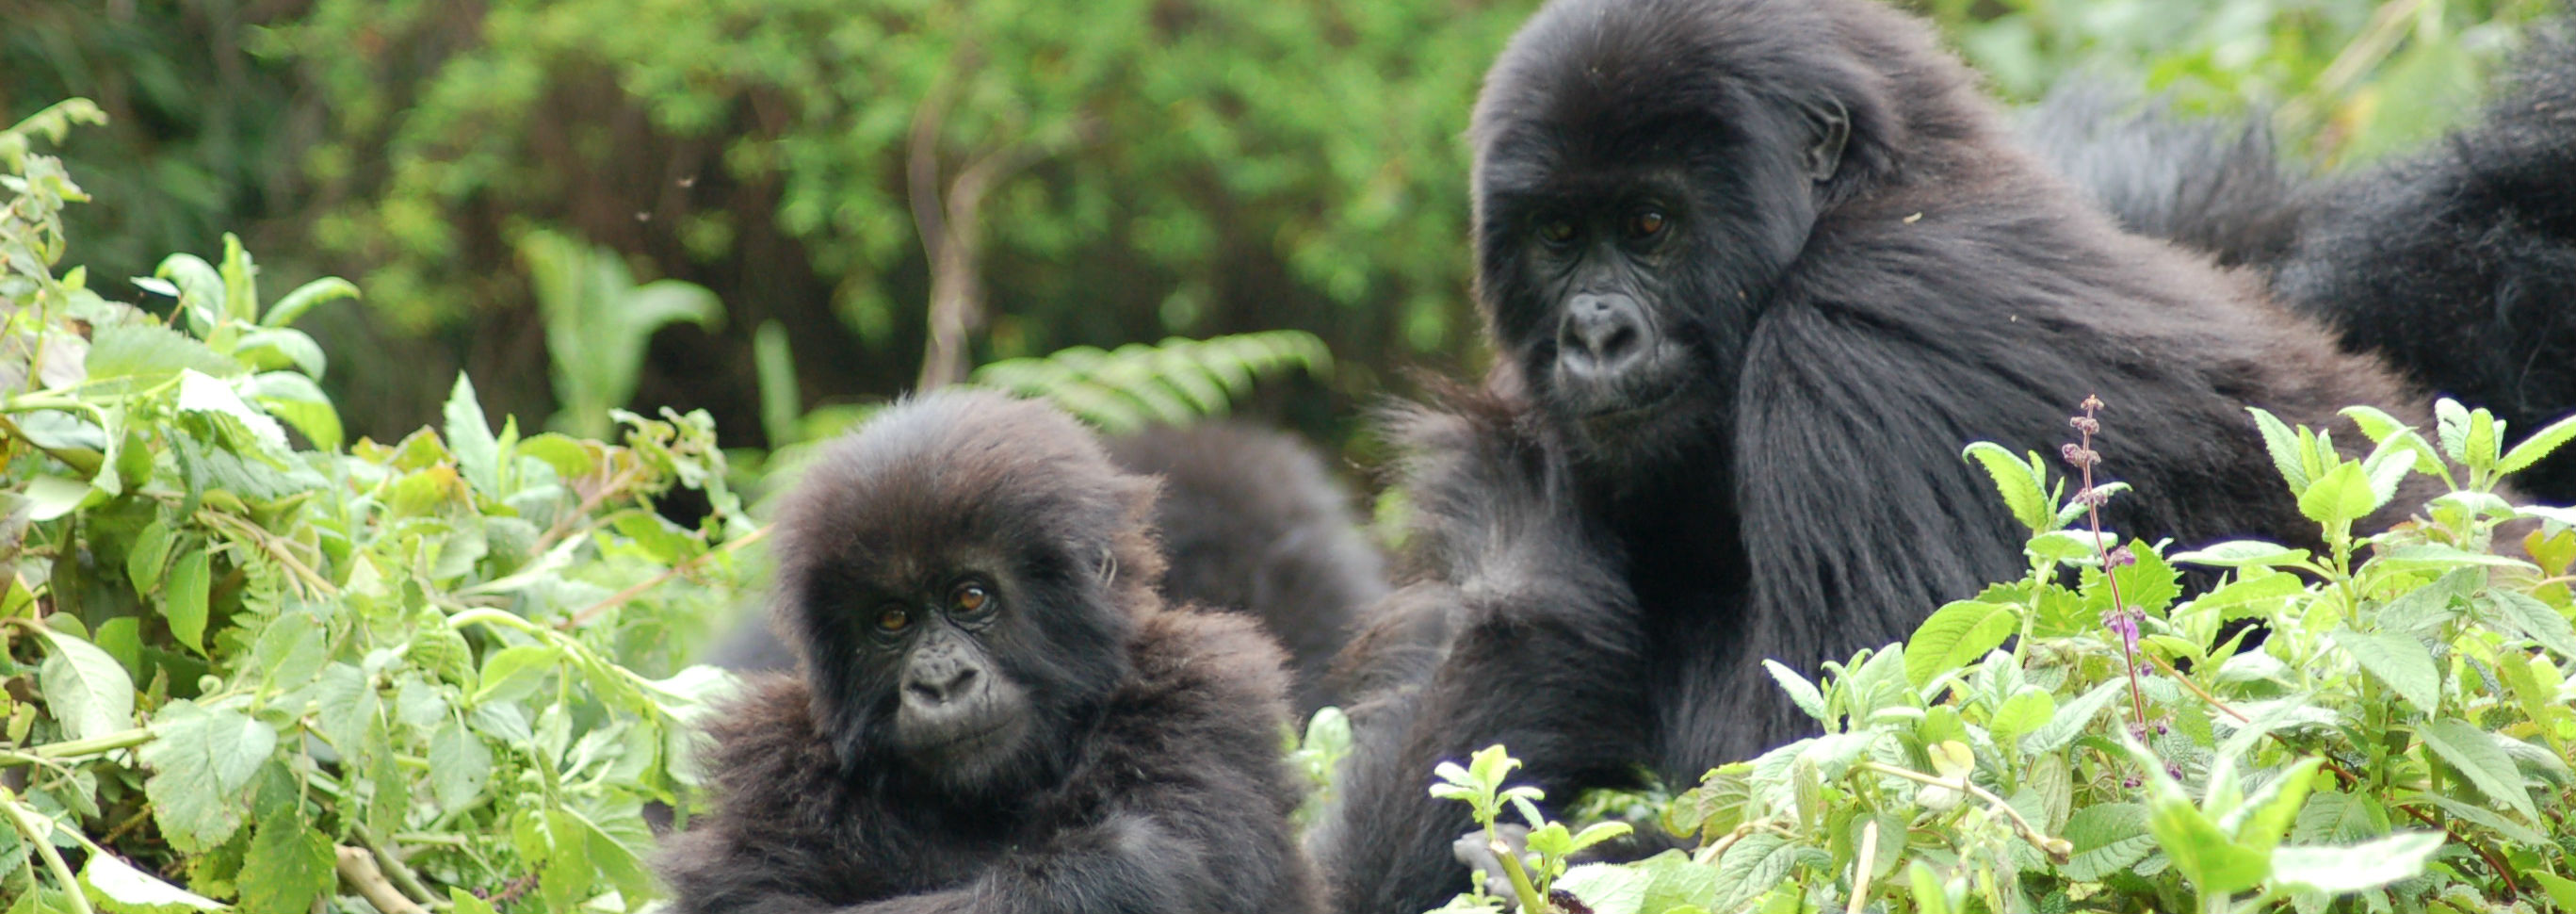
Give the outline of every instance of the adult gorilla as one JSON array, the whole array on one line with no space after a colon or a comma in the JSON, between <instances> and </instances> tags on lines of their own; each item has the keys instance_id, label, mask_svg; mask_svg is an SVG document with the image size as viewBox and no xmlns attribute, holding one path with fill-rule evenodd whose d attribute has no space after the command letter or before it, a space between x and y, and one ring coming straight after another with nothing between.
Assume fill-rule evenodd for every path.
<instances>
[{"instance_id":1,"label":"adult gorilla","mask_svg":"<svg viewBox=\"0 0 2576 914\"><path fill-rule=\"evenodd\" d=\"M1921 22L1865 0L1557 0L1532 18L1489 73L1472 128L1478 296L1501 358L1480 392L1401 419L1432 579L1402 590L1348 659L1376 693L1353 710L1362 732L1337 811L1312 838L1348 911L1420 912L1464 886L1449 844L1470 826L1463 804L1430 800L1424 789L1434 762L1503 742L1553 798L1634 781L1641 768L1677 785L1809 729L1758 666L1766 656L1800 667L1901 638L1932 607L2023 571L2023 531L1960 450L1973 439L2057 454L2076 403L2093 394L2112 404L2096 442L2108 473L2137 487L2106 510L2121 533L2193 543L2239 536L2314 541L2243 410L2248 404L2321 426L2344 404L2371 401L2420 422L2422 412L2389 373L2200 260L2120 231L2009 141L1998 113Z\"/></svg>"},{"instance_id":2,"label":"adult gorilla","mask_svg":"<svg viewBox=\"0 0 2576 914\"><path fill-rule=\"evenodd\" d=\"M2269 279L2277 298L2338 330L2346 348L2384 356L2418 384L2491 410L2508 421L2509 444L2576 410L2576 21L2538 24L2480 119L2418 152L2347 174L2312 180L2283 169L2260 122L2183 118L2160 106L2121 114L2121 98L2094 88L2055 92L2033 117L2031 138L2041 152L2102 201L2128 228L2208 252L2224 263L2245 263ZM2515 477L2524 493L2554 503L2576 502L2576 451L2563 450Z\"/></svg>"},{"instance_id":3,"label":"adult gorilla","mask_svg":"<svg viewBox=\"0 0 2576 914\"><path fill-rule=\"evenodd\" d=\"M1156 483L1117 471L1088 432L1057 411L991 394L939 393L893 408L819 455L778 521L780 616L803 675L764 674L712 725L715 810L672 839L660 862L681 913L1040 914L1047 912L1300 912L1318 910L1321 893L1287 826L1300 791L1280 755L1286 679L1279 650L1244 615L1167 609L1153 589L1163 565L1146 523Z\"/></svg>"}]
</instances>

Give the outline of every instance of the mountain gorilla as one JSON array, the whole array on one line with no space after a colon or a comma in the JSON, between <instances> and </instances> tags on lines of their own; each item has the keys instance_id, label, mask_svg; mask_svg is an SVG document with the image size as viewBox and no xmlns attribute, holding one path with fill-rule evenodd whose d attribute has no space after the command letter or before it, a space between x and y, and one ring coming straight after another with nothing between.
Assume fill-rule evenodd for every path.
<instances>
[{"instance_id":1,"label":"mountain gorilla","mask_svg":"<svg viewBox=\"0 0 2576 914\"><path fill-rule=\"evenodd\" d=\"M779 599L806 676L765 675L711 725L714 811L671 840L660 862L681 912L1253 912L1318 910L1321 894L1285 819L1300 793L1280 754L1285 714L1280 651L1243 616L1165 608L1153 589L1163 564L1147 524L1155 483L1116 471L1087 431L1051 409L990 394L934 394L891 409L820 455L778 523Z\"/></svg>"},{"instance_id":2,"label":"mountain gorilla","mask_svg":"<svg viewBox=\"0 0 2576 914\"><path fill-rule=\"evenodd\" d=\"M1158 588L1165 601L1243 612L1254 617L1289 650L1295 678L1293 706L1300 715L1340 699L1325 686L1324 670L1350 637L1354 612L1383 598L1388 588L1384 558L1361 530L1351 494L1311 448L1290 434L1237 421L1212 421L1186 426L1157 426L1103 440L1111 459L1123 471L1162 478L1154 519L1170 568ZM740 671L785 670L796 660L772 628L757 617L738 622L701 661Z\"/></svg>"},{"instance_id":3,"label":"mountain gorilla","mask_svg":"<svg viewBox=\"0 0 2576 914\"><path fill-rule=\"evenodd\" d=\"M1400 418L1431 579L1399 591L1345 659L1375 693L1352 710L1361 735L1334 812L1311 837L1345 910L1411 914L1465 887L1450 842L1471 827L1465 806L1425 794L1433 763L1501 742L1556 801L1653 773L1674 786L1813 729L1760 669L1766 656L1802 668L1901 638L1934 607L2025 571L2024 530L1960 450L1975 439L2053 454L2074 436L2068 417L2089 394L2109 402L2096 443L2105 473L2137 487L2104 510L2120 534L2198 543L2247 535L2312 545L2317 537L2272 467L2244 406L2323 426L2347 403L2370 402L2421 424L2426 410L2390 374L2201 260L2119 230L2010 142L1998 113L1922 22L1867 0L1555 0L1523 27L1488 75L1472 124L1477 291L1499 358L1481 391ZM2432 493L2414 485L2391 504L2412 507Z\"/></svg>"},{"instance_id":4,"label":"mountain gorilla","mask_svg":"<svg viewBox=\"0 0 2576 914\"><path fill-rule=\"evenodd\" d=\"M2097 88L2054 92L2034 118L2032 139L2039 150L2103 202L2127 227L2254 267L2269 279L2276 297L2339 331L2345 348L2383 355L2418 384L2491 410L2508 421L2509 444L2576 410L2576 176L2576 20L2537 25L2480 119L2424 150L2357 172L2309 181L2284 170L2261 123L2181 117L2159 107L2110 118L2122 100ZM2525 494L2556 503L2576 502L2576 450L2563 450L2514 477Z\"/></svg>"}]
</instances>

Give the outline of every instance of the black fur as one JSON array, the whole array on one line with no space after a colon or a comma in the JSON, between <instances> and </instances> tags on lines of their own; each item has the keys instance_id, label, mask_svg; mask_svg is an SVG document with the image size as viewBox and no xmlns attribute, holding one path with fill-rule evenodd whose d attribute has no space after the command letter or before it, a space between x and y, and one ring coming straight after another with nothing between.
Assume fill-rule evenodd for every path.
<instances>
[{"instance_id":1,"label":"black fur","mask_svg":"<svg viewBox=\"0 0 2576 914\"><path fill-rule=\"evenodd\" d=\"M2175 112L2167 99L2139 101L2094 81L2068 80L2021 118L2021 134L2034 150L2108 208L2124 229L2211 253L2222 265L2277 264L2294 245L2307 177L2283 165L2267 121L2260 118L2189 117Z\"/></svg>"},{"instance_id":2,"label":"black fur","mask_svg":"<svg viewBox=\"0 0 2576 914\"><path fill-rule=\"evenodd\" d=\"M2056 455L2079 400L2102 397L2104 474L2136 486L2106 512L2119 533L2195 544L2246 535L2309 544L2316 538L2269 462L2243 406L2262 405L2290 421L2327 426L2340 406L2365 401L2421 421L2420 401L2373 361L2339 353L2323 330L2269 304L2248 284L2170 246L2123 233L2012 142L1998 113L1920 21L1865 0L1557 0L1524 27L1489 74L1473 125L1478 293L1500 358L1481 391L1402 418L1430 579L1399 592L1347 661L1373 695L1355 709L1361 737L1333 817L1311 837L1345 910L1410 914L1464 888L1449 842L1469 827L1464 806L1425 795L1432 764L1501 741L1557 801L1650 772L1675 785L1811 730L1758 666L1767 656L1801 669L1902 638L1931 608L2022 572L2025 534L1960 449L1974 439Z\"/></svg>"},{"instance_id":3,"label":"black fur","mask_svg":"<svg viewBox=\"0 0 2576 914\"><path fill-rule=\"evenodd\" d=\"M2223 120L2141 117L2126 130L2041 143L2041 148L2132 228L2261 268L2279 299L2337 329L2346 349L2383 356L2420 386L2490 409L2508 422L2512 442L2576 410L2576 176L2576 39L2566 21L2539 26L2480 120L2411 156L2343 175L2286 184L2249 182L2235 176L2280 173L2268 150L2224 140L2238 128ZM2523 493L2558 504L2576 500L2576 452L2562 452L2515 477ZM2190 202L2214 184L2248 191L2224 206L2197 207ZM2080 118L2071 101L2046 105ZM2069 120L2052 112L2041 121Z\"/></svg>"},{"instance_id":4,"label":"black fur","mask_svg":"<svg viewBox=\"0 0 2576 914\"><path fill-rule=\"evenodd\" d=\"M710 725L714 811L669 841L660 863L681 912L1173 912L1318 910L1321 894L1286 824L1300 792L1280 756L1286 683L1279 650L1239 615L1166 608L1152 588L1162 566L1144 521L1155 483L1118 472L1086 431L1052 409L986 394L936 394L896 407L821 454L778 524L780 614L808 676L763 675ZM929 653L946 642L978 668L992 692L993 735L927 745L906 736L925 694L921 669L955 659ZM959 581L974 583L978 600L947 609L912 595L961 593Z\"/></svg>"},{"instance_id":5,"label":"black fur","mask_svg":"<svg viewBox=\"0 0 2576 914\"><path fill-rule=\"evenodd\" d=\"M1245 611L1288 648L1298 680L1292 698L1300 715L1339 698L1325 687L1322 673L1350 636L1356 609L1378 601L1389 590L1384 558L1361 531L1350 490L1338 481L1312 449L1285 433L1238 422L1209 422L1183 427L1160 426L1105 440L1111 459L1127 472L1163 477L1155 518L1170 567L1159 588L1167 602ZM769 626L754 617L737 624L701 661L741 671L789 669L796 659Z\"/></svg>"}]
</instances>

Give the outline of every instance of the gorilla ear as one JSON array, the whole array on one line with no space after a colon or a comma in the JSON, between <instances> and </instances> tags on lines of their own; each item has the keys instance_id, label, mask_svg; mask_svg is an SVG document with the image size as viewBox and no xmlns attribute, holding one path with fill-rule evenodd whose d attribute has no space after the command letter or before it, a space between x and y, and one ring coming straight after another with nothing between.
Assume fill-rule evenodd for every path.
<instances>
[{"instance_id":1,"label":"gorilla ear","mask_svg":"<svg viewBox=\"0 0 2576 914\"><path fill-rule=\"evenodd\" d=\"M1799 101L1797 107L1811 129L1811 142L1803 152L1803 164L1811 180L1820 183L1830 180L1836 173L1850 133L1849 115L1840 101L1828 95Z\"/></svg>"}]
</instances>

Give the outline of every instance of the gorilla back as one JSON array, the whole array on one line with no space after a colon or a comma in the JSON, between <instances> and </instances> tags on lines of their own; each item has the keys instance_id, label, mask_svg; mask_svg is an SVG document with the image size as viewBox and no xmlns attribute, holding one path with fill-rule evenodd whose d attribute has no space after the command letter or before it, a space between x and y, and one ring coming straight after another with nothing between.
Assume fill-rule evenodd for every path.
<instances>
[{"instance_id":1,"label":"gorilla back","mask_svg":"<svg viewBox=\"0 0 2576 914\"><path fill-rule=\"evenodd\" d=\"M2323 426L2347 403L2368 402L2421 422L2422 406L2377 362L2337 352L2328 335L2202 261L2120 231L2010 142L1997 111L1920 21L1866 0L1557 0L1518 33L1488 76L1472 128L1478 296L1500 357L1482 392L1448 416L1419 418L1418 490L1443 493L1426 511L1438 600L1415 587L1359 649L1439 661L1371 707L1340 815L1320 843L1347 902L1364 910L1420 910L1454 889L1446 845L1467 821L1419 797L1432 762L1501 741L1555 799L1626 779L1641 765L1680 785L1810 727L1759 669L1767 656L1800 668L1902 638L1931 608L2023 571L2026 534L1960 451L1971 440L2056 454L2076 404L2093 394L2112 404L2096 444L2109 474L2136 487L2105 510L2120 534L2198 543L2246 535L2309 544L2317 535L2276 476L2244 406ZM1495 545L1521 533L1592 544L1593 555L1531 574L1534 550ZM1606 585L1564 588L1567 564L1612 569ZM1569 695L1495 688L1533 678L1584 685ZM1443 643L1427 653L1404 643L1423 632ZM1544 525L1492 521L1555 515Z\"/></svg>"},{"instance_id":2,"label":"gorilla back","mask_svg":"<svg viewBox=\"0 0 2576 914\"><path fill-rule=\"evenodd\" d=\"M711 726L714 811L671 840L661 864L682 912L1311 911L1319 894L1285 821L1300 795L1278 752L1286 717L1281 653L1247 617L1164 607L1153 588L1163 566L1147 525L1155 484L1117 471L1090 434L1056 411L989 394L933 394L892 409L820 454L777 523L779 615L805 676L763 675Z\"/></svg>"}]
</instances>

